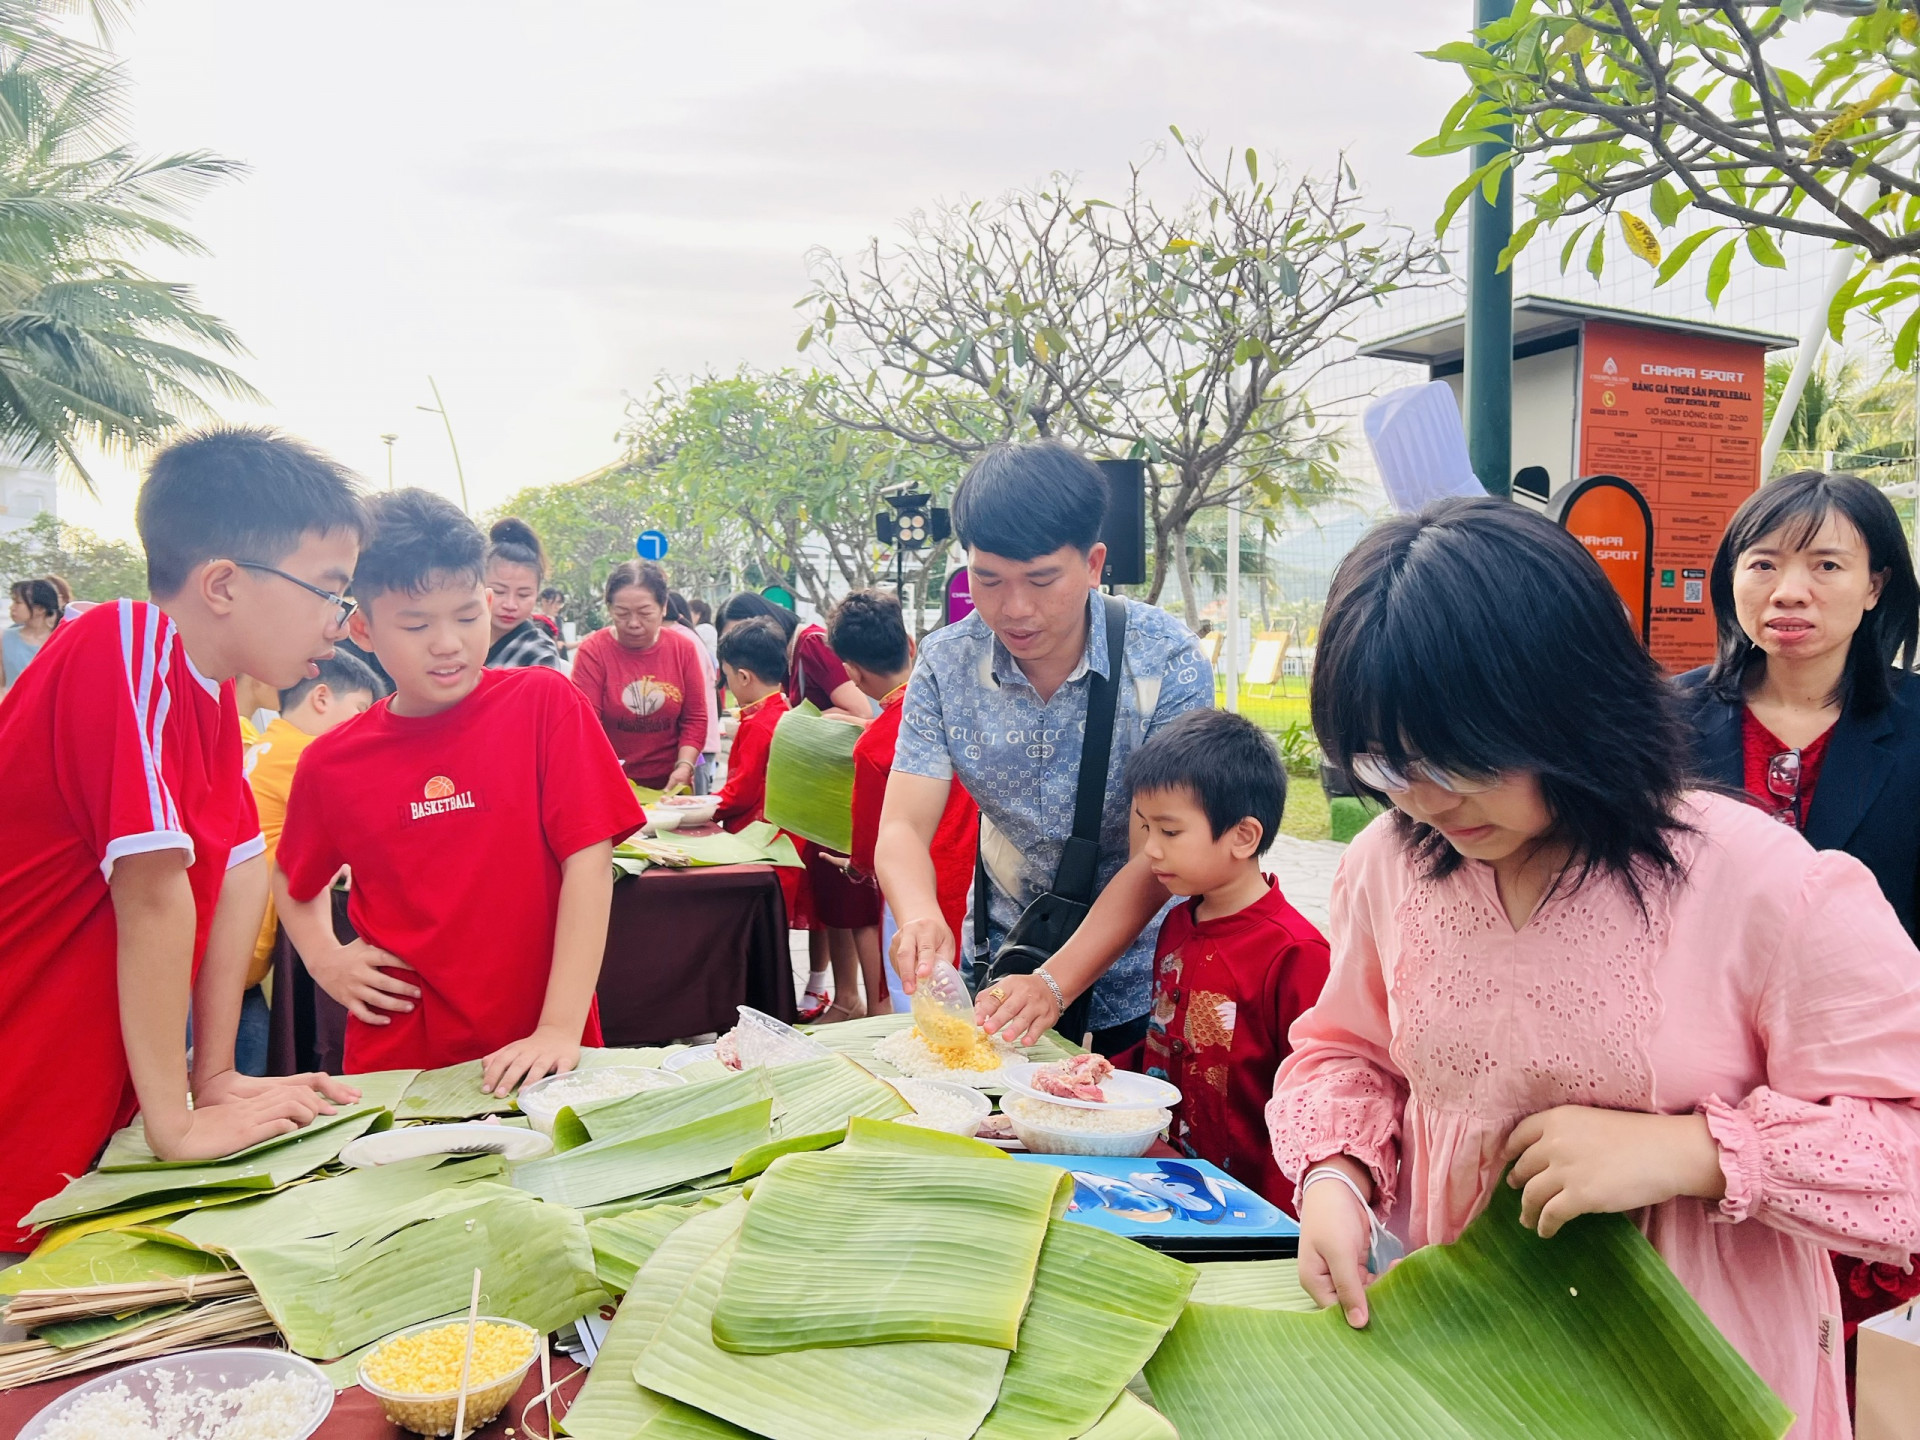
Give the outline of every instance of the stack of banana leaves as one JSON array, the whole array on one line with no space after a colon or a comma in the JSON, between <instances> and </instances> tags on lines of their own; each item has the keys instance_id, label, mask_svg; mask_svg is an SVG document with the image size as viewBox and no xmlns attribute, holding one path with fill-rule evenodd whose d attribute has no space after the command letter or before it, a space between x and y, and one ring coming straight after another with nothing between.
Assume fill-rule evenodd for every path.
<instances>
[{"instance_id":1,"label":"stack of banana leaves","mask_svg":"<svg viewBox=\"0 0 1920 1440\"><path fill-rule=\"evenodd\" d=\"M896 1121L909 1110L899 1093L845 1052L739 1073L703 1062L680 1071L690 1082L559 1113L553 1155L510 1166L498 1155L429 1156L358 1171L337 1163L349 1139L385 1126L500 1114L502 1125L525 1123L480 1087L478 1067L357 1078L363 1102L297 1135L213 1165L166 1165L133 1129L115 1138L100 1166L34 1211L41 1247L0 1282L30 1340L0 1349L0 1387L257 1335L330 1365L343 1386L366 1348L407 1325L464 1312L479 1267L485 1311L551 1332L622 1297L603 1347L559 1423L577 1440L973 1440L1245 1440L1249 1437L1641 1437L1758 1440L1784 1435L1792 1418L1717 1332L1626 1218L1588 1217L1545 1243L1518 1225L1518 1195L1504 1187L1458 1243L1417 1252L1374 1287L1365 1331L1311 1305L1291 1261L1189 1265L1073 1218L1067 1170ZM665 1052L606 1051L595 1063L658 1063ZM873 1023L837 1038L856 1055L883 1026Z\"/></svg>"}]
</instances>

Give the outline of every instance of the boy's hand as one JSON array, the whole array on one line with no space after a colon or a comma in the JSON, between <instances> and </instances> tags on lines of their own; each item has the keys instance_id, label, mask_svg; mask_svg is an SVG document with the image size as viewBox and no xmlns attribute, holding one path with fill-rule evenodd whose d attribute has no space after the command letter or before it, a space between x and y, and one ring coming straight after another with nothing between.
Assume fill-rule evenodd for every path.
<instances>
[{"instance_id":1,"label":"boy's hand","mask_svg":"<svg viewBox=\"0 0 1920 1440\"><path fill-rule=\"evenodd\" d=\"M1725 1178L1719 1162L1719 1149L1702 1115L1657 1115L1569 1105L1539 1112L1516 1125L1505 1147L1505 1159L1514 1162L1507 1183L1524 1190L1520 1222L1549 1239L1568 1221L1583 1214L1627 1212L1685 1195L1717 1200L1724 1194Z\"/></svg>"},{"instance_id":2,"label":"boy's hand","mask_svg":"<svg viewBox=\"0 0 1920 1440\"><path fill-rule=\"evenodd\" d=\"M542 1025L526 1038L497 1050L485 1058L483 1069L483 1091L498 1096L507 1096L521 1085L577 1068L580 1049L577 1032L571 1035L559 1027Z\"/></svg>"},{"instance_id":3,"label":"boy's hand","mask_svg":"<svg viewBox=\"0 0 1920 1440\"><path fill-rule=\"evenodd\" d=\"M912 995L920 980L932 974L937 965L954 965L955 938L943 919L938 914L909 920L899 925L890 947L890 958L905 993Z\"/></svg>"},{"instance_id":4,"label":"boy's hand","mask_svg":"<svg viewBox=\"0 0 1920 1440\"><path fill-rule=\"evenodd\" d=\"M358 939L315 957L301 956L315 982L361 1022L382 1027L390 1023L391 1016L380 1011L410 1013L422 992L417 987L384 971L389 970L413 970L404 960Z\"/></svg>"},{"instance_id":5,"label":"boy's hand","mask_svg":"<svg viewBox=\"0 0 1920 1440\"><path fill-rule=\"evenodd\" d=\"M314 1090L283 1084L263 1093L189 1110L182 1108L173 1116L143 1115L144 1128L149 1146L164 1161L216 1160L266 1140L294 1132L312 1121L320 1110Z\"/></svg>"},{"instance_id":6,"label":"boy's hand","mask_svg":"<svg viewBox=\"0 0 1920 1440\"><path fill-rule=\"evenodd\" d=\"M975 1019L990 1036L997 1035L1015 1045L1032 1045L1060 1019L1062 1012L1044 981L1031 975L1020 975L996 981L981 992L976 1002Z\"/></svg>"},{"instance_id":7,"label":"boy's hand","mask_svg":"<svg viewBox=\"0 0 1920 1440\"><path fill-rule=\"evenodd\" d=\"M360 1101L361 1091L321 1071L281 1077L251 1077L232 1069L196 1084L194 1094L196 1107L231 1103L270 1093L279 1088L293 1088L316 1103L316 1114L333 1114L335 1104L351 1105Z\"/></svg>"},{"instance_id":8,"label":"boy's hand","mask_svg":"<svg viewBox=\"0 0 1920 1440\"><path fill-rule=\"evenodd\" d=\"M1366 1267L1372 1236L1371 1218L1352 1191L1334 1181L1323 1181L1310 1186L1300 1198L1298 1276L1303 1287L1321 1307L1340 1305L1350 1326L1360 1329L1368 1323L1368 1308L1364 1288L1375 1280ZM1321 1164L1336 1164L1371 1189L1371 1177L1362 1166L1344 1156Z\"/></svg>"}]
</instances>

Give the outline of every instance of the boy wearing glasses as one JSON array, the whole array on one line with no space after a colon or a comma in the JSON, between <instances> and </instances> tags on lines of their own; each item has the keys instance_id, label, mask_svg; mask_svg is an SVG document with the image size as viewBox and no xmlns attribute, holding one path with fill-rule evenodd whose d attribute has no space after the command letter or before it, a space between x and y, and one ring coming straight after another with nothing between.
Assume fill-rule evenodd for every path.
<instances>
[{"instance_id":1,"label":"boy wearing glasses","mask_svg":"<svg viewBox=\"0 0 1920 1440\"><path fill-rule=\"evenodd\" d=\"M314 674L344 631L345 590L368 520L352 475L312 449L266 430L213 431L172 445L156 458L136 505L152 601L108 601L63 624L0 707L0 769L9 786L0 814L0 1154L0 1251L28 1243L22 1217L90 1165L110 1135L140 1110L148 1144L164 1160L212 1159L298 1128L358 1092L320 1075L255 1080L236 1073L233 1044L268 883L260 827L244 774L233 678L242 672L284 688Z\"/></svg>"},{"instance_id":2,"label":"boy wearing glasses","mask_svg":"<svg viewBox=\"0 0 1920 1440\"><path fill-rule=\"evenodd\" d=\"M272 877L280 920L317 983L348 1009L345 1069L429 1068L484 1059L484 1084L495 1095L576 1065L580 1045L601 1043L594 991L604 950L612 888L612 847L646 819L592 710L566 677L549 668L484 669L491 631L483 574L487 542L473 522L444 498L413 488L377 498L374 530L354 573L353 637L383 663L395 692L352 723L314 740L296 769ZM327 889L343 864L352 867L349 917L358 939L343 945L334 938Z\"/></svg>"}]
</instances>

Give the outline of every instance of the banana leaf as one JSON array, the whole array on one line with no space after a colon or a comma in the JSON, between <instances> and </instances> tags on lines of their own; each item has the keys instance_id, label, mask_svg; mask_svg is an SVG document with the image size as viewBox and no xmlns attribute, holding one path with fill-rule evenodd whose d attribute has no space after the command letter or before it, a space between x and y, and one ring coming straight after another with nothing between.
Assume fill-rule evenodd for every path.
<instances>
[{"instance_id":1,"label":"banana leaf","mask_svg":"<svg viewBox=\"0 0 1920 1440\"><path fill-rule=\"evenodd\" d=\"M1093 1430L1085 1431L1084 1440L1180 1440L1178 1433L1167 1418L1131 1394L1123 1391Z\"/></svg>"},{"instance_id":2,"label":"banana leaf","mask_svg":"<svg viewBox=\"0 0 1920 1440\"><path fill-rule=\"evenodd\" d=\"M1072 1182L1065 1171L983 1159L829 1152L784 1156L757 1181L714 1318L713 1338L729 1352L762 1355L796 1350L918 1341L964 1342L1013 1349L1050 1219L1063 1212Z\"/></svg>"},{"instance_id":3,"label":"banana leaf","mask_svg":"<svg viewBox=\"0 0 1920 1440\"><path fill-rule=\"evenodd\" d=\"M423 1071L408 1085L394 1114L395 1120L458 1120L513 1112L517 1108L512 1098L489 1095L482 1088L483 1062L478 1060L458 1065Z\"/></svg>"},{"instance_id":4,"label":"banana leaf","mask_svg":"<svg viewBox=\"0 0 1920 1440\"><path fill-rule=\"evenodd\" d=\"M772 1101L761 1099L666 1130L590 1144L514 1167L512 1185L556 1204L578 1207L661 1191L712 1173L729 1171L737 1157L769 1139Z\"/></svg>"},{"instance_id":5,"label":"banana leaf","mask_svg":"<svg viewBox=\"0 0 1920 1440\"><path fill-rule=\"evenodd\" d=\"M1717 1330L1634 1225L1618 1214L1582 1217L1545 1242L1518 1224L1520 1194L1499 1183L1490 1204L1454 1244L1418 1250L1370 1289L1368 1327L1350 1330L1337 1307L1309 1314L1192 1303L1145 1369L1155 1398L1185 1440L1309 1437L1554 1437L1558 1440L1778 1440L1794 1419Z\"/></svg>"},{"instance_id":6,"label":"banana leaf","mask_svg":"<svg viewBox=\"0 0 1920 1440\"><path fill-rule=\"evenodd\" d=\"M145 1140L143 1124L138 1117L111 1137L95 1168L98 1172L113 1173L149 1170L177 1170L198 1168L213 1163L228 1165L251 1159L302 1140L311 1139L331 1130L386 1111L388 1107L379 1103L364 1102L340 1109L334 1114L320 1116L301 1129L257 1143L215 1162L190 1160L170 1161L162 1159L153 1152Z\"/></svg>"},{"instance_id":7,"label":"banana leaf","mask_svg":"<svg viewBox=\"0 0 1920 1440\"><path fill-rule=\"evenodd\" d=\"M1012 1156L998 1147L972 1137L961 1136L916 1125L904 1125L864 1118L855 1118L849 1122L843 1150L848 1153L883 1153L956 1156L970 1158L1011 1160Z\"/></svg>"},{"instance_id":8,"label":"banana leaf","mask_svg":"<svg viewBox=\"0 0 1920 1440\"><path fill-rule=\"evenodd\" d=\"M577 1069L586 1070L619 1066L655 1069L668 1057L689 1047L681 1045L670 1046L582 1048Z\"/></svg>"},{"instance_id":9,"label":"banana leaf","mask_svg":"<svg viewBox=\"0 0 1920 1440\"><path fill-rule=\"evenodd\" d=\"M800 868L802 863L792 843L768 827L770 836L764 840L749 836L745 831L737 833L721 831L700 835L683 835L677 831L658 837L651 843L662 849L675 852L685 857L689 864L696 867L753 864L768 864L786 868Z\"/></svg>"},{"instance_id":10,"label":"banana leaf","mask_svg":"<svg viewBox=\"0 0 1920 1440\"><path fill-rule=\"evenodd\" d=\"M177 1199L204 1190L265 1191L281 1187L335 1160L349 1142L367 1132L388 1127L388 1112L374 1107L321 1128L309 1127L255 1158L209 1162L182 1168L146 1169L112 1172L92 1171L69 1183L63 1190L33 1208L24 1219L30 1227Z\"/></svg>"},{"instance_id":11,"label":"banana leaf","mask_svg":"<svg viewBox=\"0 0 1920 1440\"><path fill-rule=\"evenodd\" d=\"M341 1081L361 1091L359 1104L375 1104L391 1111L398 1107L407 1090L420 1074L419 1070L402 1069L340 1076Z\"/></svg>"},{"instance_id":12,"label":"banana leaf","mask_svg":"<svg viewBox=\"0 0 1920 1440\"><path fill-rule=\"evenodd\" d=\"M577 1110L565 1106L557 1114L555 1128L556 1150L565 1151L588 1144L652 1133L722 1112L756 1100L771 1100L775 1094L764 1069L735 1072L723 1068L721 1077L680 1086L648 1090Z\"/></svg>"},{"instance_id":13,"label":"banana leaf","mask_svg":"<svg viewBox=\"0 0 1920 1440\"><path fill-rule=\"evenodd\" d=\"M845 1055L876 1076L895 1076L900 1073L895 1067L874 1057L873 1047L879 1040L912 1026L911 1014L887 1014L834 1024L799 1028L816 1042L837 1053ZM1061 1060L1082 1052L1080 1048L1055 1031L1047 1031L1033 1046L1021 1047L1024 1059L1045 1063ZM989 1087L985 1093L999 1093L998 1087Z\"/></svg>"},{"instance_id":14,"label":"banana leaf","mask_svg":"<svg viewBox=\"0 0 1920 1440\"><path fill-rule=\"evenodd\" d=\"M204 1209L258 1199L261 1192L237 1190L212 1190L196 1194L166 1199L156 1203L86 1217L49 1227L41 1233L35 1254L48 1253L88 1235L169 1223L174 1219Z\"/></svg>"},{"instance_id":15,"label":"banana leaf","mask_svg":"<svg viewBox=\"0 0 1920 1440\"><path fill-rule=\"evenodd\" d=\"M778 1354L734 1355L715 1345L715 1309L725 1288L737 1285L730 1267L742 1222L740 1204L688 1221L662 1245L636 1282L640 1290L676 1290L677 1302L635 1364L634 1377L641 1387L693 1406L771 1440L968 1440L992 1404L1009 1359L1005 1351L988 1346L953 1343L899 1343ZM744 1207L748 1224L758 1196Z\"/></svg>"},{"instance_id":16,"label":"banana leaf","mask_svg":"<svg viewBox=\"0 0 1920 1440\"><path fill-rule=\"evenodd\" d=\"M628 1292L637 1273L667 1236L692 1217L717 1208L726 1201L709 1197L683 1204L651 1206L615 1217L588 1222L587 1233L594 1252L597 1272L603 1287L613 1294Z\"/></svg>"},{"instance_id":17,"label":"banana leaf","mask_svg":"<svg viewBox=\"0 0 1920 1440\"><path fill-rule=\"evenodd\" d=\"M1030 1301L996 1405L978 1432L978 1440L1071 1440L1097 1425L1181 1314L1195 1279L1192 1268L1126 1238L1073 1221L1058 1218L1048 1226Z\"/></svg>"},{"instance_id":18,"label":"banana leaf","mask_svg":"<svg viewBox=\"0 0 1920 1440\"><path fill-rule=\"evenodd\" d=\"M1202 1262L1193 1266L1197 1276L1190 1303L1254 1309L1279 1310L1311 1314L1321 1309L1299 1283L1296 1259L1242 1262Z\"/></svg>"},{"instance_id":19,"label":"banana leaf","mask_svg":"<svg viewBox=\"0 0 1920 1440\"><path fill-rule=\"evenodd\" d=\"M520 1321L544 1332L574 1320L607 1300L595 1274L592 1250L579 1214L494 1183L481 1182L436 1193L391 1210L355 1233L237 1246L231 1256L253 1281L263 1303L293 1350L315 1359L332 1359L402 1327L466 1309L474 1268L483 1270L482 1312Z\"/></svg>"},{"instance_id":20,"label":"banana leaf","mask_svg":"<svg viewBox=\"0 0 1920 1440\"><path fill-rule=\"evenodd\" d=\"M100 1285L123 1284L222 1272L230 1267L219 1257L152 1241L145 1237L120 1231L101 1231L51 1249L42 1247L16 1266L0 1272L0 1295L11 1296L26 1290L78 1290Z\"/></svg>"},{"instance_id":21,"label":"banana leaf","mask_svg":"<svg viewBox=\"0 0 1920 1440\"><path fill-rule=\"evenodd\" d=\"M844 1056L830 1055L764 1070L775 1101L774 1137L789 1138L845 1127L855 1116L886 1120L912 1113L912 1107L897 1090Z\"/></svg>"},{"instance_id":22,"label":"banana leaf","mask_svg":"<svg viewBox=\"0 0 1920 1440\"><path fill-rule=\"evenodd\" d=\"M230 1251L241 1246L271 1244L360 1231L396 1209L440 1192L480 1182L503 1182L508 1168L499 1156L482 1155L466 1157L426 1156L325 1178L237 1204L184 1216L166 1225L171 1233L204 1251Z\"/></svg>"},{"instance_id":23,"label":"banana leaf","mask_svg":"<svg viewBox=\"0 0 1920 1440\"><path fill-rule=\"evenodd\" d=\"M845 855L851 851L851 797L853 777L853 747L861 733L859 727L795 711L783 716L776 726L767 761L764 814L766 821L834 852Z\"/></svg>"},{"instance_id":24,"label":"banana leaf","mask_svg":"<svg viewBox=\"0 0 1920 1440\"><path fill-rule=\"evenodd\" d=\"M131 1312L125 1315L102 1315L36 1327L31 1332L34 1337L60 1349L74 1349L97 1342L188 1309L188 1301L178 1301Z\"/></svg>"},{"instance_id":25,"label":"banana leaf","mask_svg":"<svg viewBox=\"0 0 1920 1440\"><path fill-rule=\"evenodd\" d=\"M710 1178L700 1184L678 1187L643 1197L626 1197L617 1201L579 1208L579 1212L587 1222L634 1214L658 1206L690 1205L705 1200L723 1203L745 1192L748 1188L745 1184L715 1183Z\"/></svg>"},{"instance_id":26,"label":"banana leaf","mask_svg":"<svg viewBox=\"0 0 1920 1440\"><path fill-rule=\"evenodd\" d=\"M829 1149L844 1142L847 1133L844 1128L807 1135L797 1135L790 1138L771 1141L746 1152L736 1159L728 1176L730 1183L749 1180L764 1172L774 1161L788 1154L805 1153Z\"/></svg>"}]
</instances>

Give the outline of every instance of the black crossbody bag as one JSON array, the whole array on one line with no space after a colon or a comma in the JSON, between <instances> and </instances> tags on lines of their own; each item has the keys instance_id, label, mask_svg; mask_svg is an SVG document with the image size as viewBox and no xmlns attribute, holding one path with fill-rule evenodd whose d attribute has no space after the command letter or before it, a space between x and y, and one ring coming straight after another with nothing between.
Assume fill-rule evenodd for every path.
<instances>
[{"instance_id":1,"label":"black crossbody bag","mask_svg":"<svg viewBox=\"0 0 1920 1440\"><path fill-rule=\"evenodd\" d=\"M1125 646L1127 607L1124 600L1108 595L1104 600L1109 665L1106 677L1094 672L1089 683L1086 727L1078 777L1072 832L1065 843L1051 886L1024 909L987 967L984 984L1036 971L1066 943L1089 913L1096 889L1100 838ZM976 951L984 950L988 941L989 885L983 858L977 860L974 908ZM1086 1032L1091 992L1074 999L1055 1027L1075 1042Z\"/></svg>"}]
</instances>

